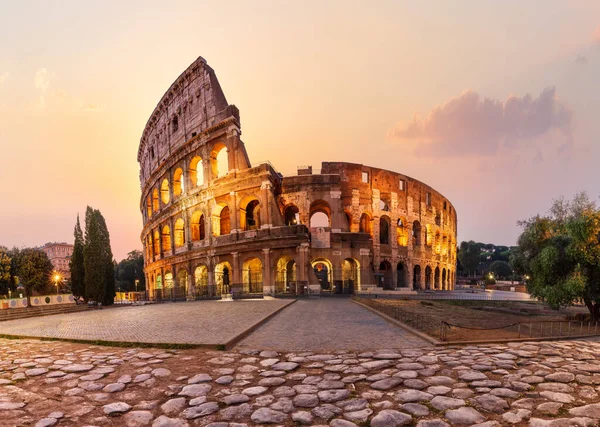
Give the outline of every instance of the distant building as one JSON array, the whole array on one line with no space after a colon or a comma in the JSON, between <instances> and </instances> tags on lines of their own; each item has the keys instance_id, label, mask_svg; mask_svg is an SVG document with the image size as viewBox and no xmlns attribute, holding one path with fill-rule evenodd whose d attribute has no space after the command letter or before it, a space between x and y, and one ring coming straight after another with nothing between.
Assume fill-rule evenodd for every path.
<instances>
[{"instance_id":1,"label":"distant building","mask_svg":"<svg viewBox=\"0 0 600 427\"><path fill-rule=\"evenodd\" d=\"M70 279L70 270L69 263L74 249L74 245L63 242L46 243L41 249L44 251L52 263L55 270L59 272L64 279Z\"/></svg>"}]
</instances>

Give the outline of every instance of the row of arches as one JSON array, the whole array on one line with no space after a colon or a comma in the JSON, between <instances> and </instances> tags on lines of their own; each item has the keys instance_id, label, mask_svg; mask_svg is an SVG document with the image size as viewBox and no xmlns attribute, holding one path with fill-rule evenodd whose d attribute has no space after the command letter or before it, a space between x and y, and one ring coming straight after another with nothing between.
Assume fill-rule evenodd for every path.
<instances>
[{"instance_id":1,"label":"row of arches","mask_svg":"<svg viewBox=\"0 0 600 427\"><path fill-rule=\"evenodd\" d=\"M422 270L420 265L415 265L413 268L413 289L418 290L452 290L454 287L455 273L449 269L436 267L434 271L430 265L426 266L422 278Z\"/></svg>"},{"instance_id":2,"label":"row of arches","mask_svg":"<svg viewBox=\"0 0 600 427\"><path fill-rule=\"evenodd\" d=\"M173 171L172 176L163 178L159 186L152 189L146 200L146 217L149 219L163 207L169 205L169 203L185 194L187 188L191 189L203 186L211 178L218 178L226 175L229 171L229 163L227 147L222 143L218 143L213 146L207 163L199 154L195 156L190 160L186 173L182 167L178 167Z\"/></svg>"}]
</instances>

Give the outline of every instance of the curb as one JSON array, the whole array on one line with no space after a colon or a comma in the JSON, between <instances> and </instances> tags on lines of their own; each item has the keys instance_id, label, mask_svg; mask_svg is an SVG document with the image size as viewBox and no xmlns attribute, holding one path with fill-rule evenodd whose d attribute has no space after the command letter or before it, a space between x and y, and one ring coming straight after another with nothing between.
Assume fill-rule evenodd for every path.
<instances>
[{"instance_id":1,"label":"curb","mask_svg":"<svg viewBox=\"0 0 600 427\"><path fill-rule=\"evenodd\" d=\"M350 300L356 304L378 315L390 323L400 327L405 330L436 346L446 345L446 344L431 337L391 317L375 309L361 303L351 298Z\"/></svg>"}]
</instances>

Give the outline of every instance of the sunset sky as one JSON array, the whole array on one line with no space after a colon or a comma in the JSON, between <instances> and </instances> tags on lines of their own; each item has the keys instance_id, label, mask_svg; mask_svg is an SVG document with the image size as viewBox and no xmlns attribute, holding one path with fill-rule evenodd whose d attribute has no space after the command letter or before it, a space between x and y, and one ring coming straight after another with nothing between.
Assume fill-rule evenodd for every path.
<instances>
[{"instance_id":1,"label":"sunset sky","mask_svg":"<svg viewBox=\"0 0 600 427\"><path fill-rule=\"evenodd\" d=\"M295 174L297 165L310 164L319 169L321 161L348 161L398 171L425 182L449 198L458 212L459 239L514 245L519 232L516 221L547 210L553 198L585 190L596 200L600 190L600 1L347 1L173 1L0 1L0 246L37 246L49 241L72 241L75 218L89 205L101 210L107 220L115 258L120 261L131 249L141 249L140 183L137 150L144 125L162 95L185 68L201 55L215 71L229 103L240 109L244 142L253 163L269 160L283 175Z\"/></svg>"}]
</instances>

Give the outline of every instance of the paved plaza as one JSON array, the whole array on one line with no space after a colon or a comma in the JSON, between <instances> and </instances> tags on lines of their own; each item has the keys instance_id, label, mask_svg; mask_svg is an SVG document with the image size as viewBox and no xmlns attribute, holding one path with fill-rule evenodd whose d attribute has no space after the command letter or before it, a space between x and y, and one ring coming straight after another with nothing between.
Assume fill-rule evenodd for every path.
<instances>
[{"instance_id":1,"label":"paved plaza","mask_svg":"<svg viewBox=\"0 0 600 427\"><path fill-rule=\"evenodd\" d=\"M383 348L403 348L426 347L430 345L428 342L397 326L386 321L376 314L345 298L320 298L318 299L299 300L279 313L238 344L238 349L265 349L283 351L312 351L353 350L362 351Z\"/></svg>"},{"instance_id":2,"label":"paved plaza","mask_svg":"<svg viewBox=\"0 0 600 427\"><path fill-rule=\"evenodd\" d=\"M600 344L596 342L541 342L362 352L286 352L250 350L223 352L202 349L170 350L104 347L54 341L0 339L0 426L121 426L184 427L188 426L237 427L266 424L284 425L363 426L383 427L409 425L420 427L447 427L451 425L476 425L480 427L511 425L539 427L548 426L597 426L600 419Z\"/></svg>"},{"instance_id":3,"label":"paved plaza","mask_svg":"<svg viewBox=\"0 0 600 427\"><path fill-rule=\"evenodd\" d=\"M211 301L201 301L107 308L104 309L0 322L0 334L24 336L96 341L107 341L145 343L165 343L207 345L220 345L225 344L281 308L293 302L292 300L242 300L233 302Z\"/></svg>"}]
</instances>

